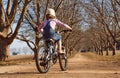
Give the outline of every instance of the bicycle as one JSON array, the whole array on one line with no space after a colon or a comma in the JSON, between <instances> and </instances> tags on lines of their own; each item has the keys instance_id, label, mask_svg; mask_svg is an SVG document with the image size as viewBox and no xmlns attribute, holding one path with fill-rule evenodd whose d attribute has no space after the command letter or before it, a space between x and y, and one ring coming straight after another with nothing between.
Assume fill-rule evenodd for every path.
<instances>
[{"instance_id":1,"label":"bicycle","mask_svg":"<svg viewBox=\"0 0 120 78\"><path fill-rule=\"evenodd\" d=\"M49 71L50 67L50 62L52 59L52 63L55 64L57 61L57 57L59 60L59 64L62 71L66 71L67 69L67 62L68 64L67 54L64 46L62 46L62 51L63 49L64 54L58 54L57 49L57 43L52 39L47 39L43 41L45 42L45 46L42 47L42 51L41 49L36 55L35 58L36 66L39 72L42 73L47 73ZM59 33L65 32L68 32L70 30L63 30Z\"/></svg>"}]
</instances>

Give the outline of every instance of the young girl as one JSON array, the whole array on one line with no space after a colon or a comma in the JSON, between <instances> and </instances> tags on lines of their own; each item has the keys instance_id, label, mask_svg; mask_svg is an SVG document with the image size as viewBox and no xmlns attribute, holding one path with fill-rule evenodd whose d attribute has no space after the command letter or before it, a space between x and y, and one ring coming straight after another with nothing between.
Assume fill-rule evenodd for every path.
<instances>
[{"instance_id":1,"label":"young girl","mask_svg":"<svg viewBox=\"0 0 120 78\"><path fill-rule=\"evenodd\" d=\"M41 25L40 27L39 25L39 29L42 33L43 31L43 38L46 39L51 38L55 40L56 42L57 40L58 48L58 52L59 54L63 54L62 49L62 47L61 36L57 33L55 31L56 26L59 26L67 28L68 30L72 30L72 28L66 24L57 19L56 16L54 9L49 8L47 11L46 16L46 20L43 21Z\"/></svg>"}]
</instances>

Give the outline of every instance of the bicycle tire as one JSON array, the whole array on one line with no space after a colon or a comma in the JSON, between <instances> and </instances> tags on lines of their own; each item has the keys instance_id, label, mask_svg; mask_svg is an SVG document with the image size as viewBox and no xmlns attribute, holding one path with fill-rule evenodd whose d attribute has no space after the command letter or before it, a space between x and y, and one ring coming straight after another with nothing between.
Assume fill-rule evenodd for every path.
<instances>
[{"instance_id":1,"label":"bicycle tire","mask_svg":"<svg viewBox=\"0 0 120 78\"><path fill-rule=\"evenodd\" d=\"M67 69L68 61L66 52L63 54L59 54L58 56L59 60L59 64L62 71L66 71ZM65 48L61 48L63 49L64 52L65 50Z\"/></svg>"},{"instance_id":2,"label":"bicycle tire","mask_svg":"<svg viewBox=\"0 0 120 78\"><path fill-rule=\"evenodd\" d=\"M41 53L40 55L40 50L37 54L36 52L35 59L37 70L41 73L47 73L50 67L50 61L46 61L46 59L45 61L46 57L45 58L44 60L42 57ZM43 51L44 54L42 54L46 56L45 54ZM42 50L45 51L45 50L46 49ZM40 64L43 63L43 65Z\"/></svg>"}]
</instances>

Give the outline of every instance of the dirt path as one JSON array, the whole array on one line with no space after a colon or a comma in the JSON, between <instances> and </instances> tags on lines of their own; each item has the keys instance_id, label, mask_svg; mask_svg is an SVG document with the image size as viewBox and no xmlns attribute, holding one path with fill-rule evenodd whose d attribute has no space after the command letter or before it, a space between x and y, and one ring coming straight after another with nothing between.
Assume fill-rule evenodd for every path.
<instances>
[{"instance_id":1,"label":"dirt path","mask_svg":"<svg viewBox=\"0 0 120 78\"><path fill-rule=\"evenodd\" d=\"M54 65L53 64L49 71L49 72L45 74L40 74L37 70L35 66L35 63L33 62L25 63L17 65L9 66L1 66L0 69L0 78L120 78L120 65L115 63L116 62L111 62L95 61L91 60L83 56L80 53L78 54L73 58L71 58L69 59L68 70L66 71L60 71L59 65L58 63Z\"/></svg>"}]
</instances>

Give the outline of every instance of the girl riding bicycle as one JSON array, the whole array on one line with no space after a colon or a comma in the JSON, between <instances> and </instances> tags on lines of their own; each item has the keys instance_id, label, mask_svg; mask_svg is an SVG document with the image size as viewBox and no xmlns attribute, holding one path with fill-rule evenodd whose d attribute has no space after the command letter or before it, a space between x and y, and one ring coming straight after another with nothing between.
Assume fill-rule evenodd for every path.
<instances>
[{"instance_id":1,"label":"girl riding bicycle","mask_svg":"<svg viewBox=\"0 0 120 78\"><path fill-rule=\"evenodd\" d=\"M56 41L57 41L58 48L58 52L59 54L63 54L62 49L62 47L61 36L57 33L55 31L56 26L64 27L68 29L68 30L72 30L72 28L66 24L57 19L56 16L54 9L48 8L50 9L47 9L46 17L46 21L45 19L39 27L40 32L43 32L43 38L46 39L52 38L53 39Z\"/></svg>"}]
</instances>

